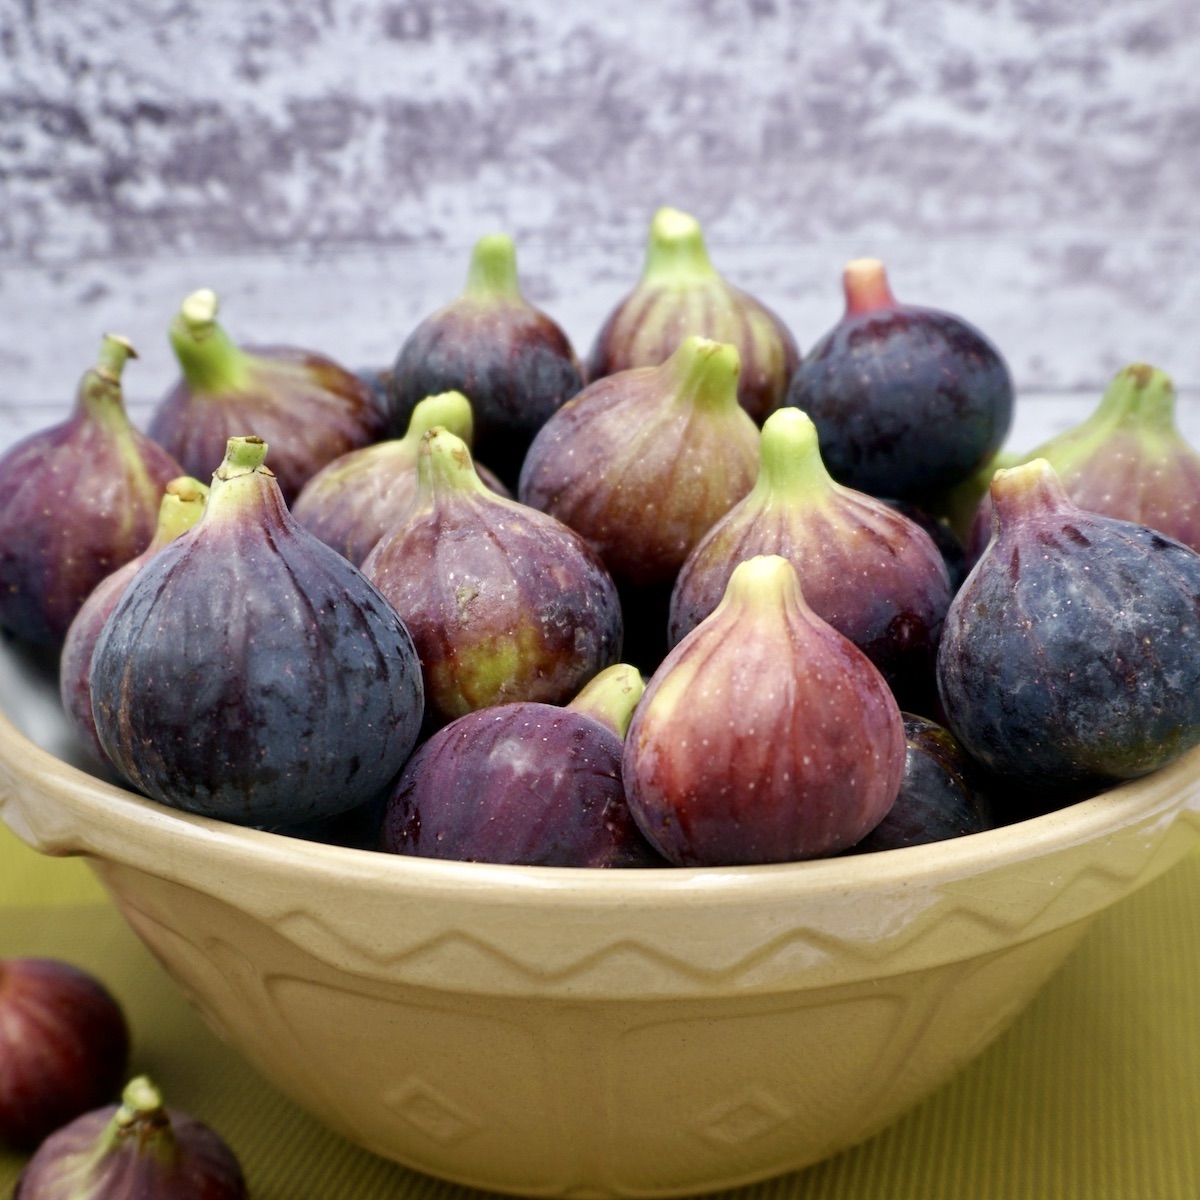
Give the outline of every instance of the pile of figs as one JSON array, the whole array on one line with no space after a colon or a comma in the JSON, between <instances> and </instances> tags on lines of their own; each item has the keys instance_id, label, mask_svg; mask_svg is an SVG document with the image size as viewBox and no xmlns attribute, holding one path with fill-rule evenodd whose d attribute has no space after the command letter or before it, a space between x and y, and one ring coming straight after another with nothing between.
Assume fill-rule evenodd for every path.
<instances>
[{"instance_id":1,"label":"pile of figs","mask_svg":"<svg viewBox=\"0 0 1200 1200\"><path fill-rule=\"evenodd\" d=\"M1171 380L1145 363L1121 371L1089 421L1024 456L1006 451L1015 395L1005 359L984 334L954 314L897 301L878 260L846 265L844 317L805 354L777 315L716 272L694 218L665 208L652 221L644 272L579 359L559 326L522 295L511 239L493 234L475 245L464 292L413 330L388 371L354 373L307 349L239 346L221 327L212 291L192 293L167 328L182 374L142 435L125 416L120 380L133 347L108 336L66 422L23 441L0 460L0 628L55 661L70 723L103 766L155 801L207 817L395 854L560 867L722 866L874 852L978 832L1079 800L1157 769L1200 741L1200 459L1177 432Z\"/></svg>"}]
</instances>

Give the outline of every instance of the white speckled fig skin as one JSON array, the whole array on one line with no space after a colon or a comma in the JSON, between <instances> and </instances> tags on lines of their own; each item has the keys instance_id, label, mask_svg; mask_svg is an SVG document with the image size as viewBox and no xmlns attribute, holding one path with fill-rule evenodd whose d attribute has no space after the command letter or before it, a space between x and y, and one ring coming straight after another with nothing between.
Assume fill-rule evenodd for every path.
<instances>
[{"instance_id":1,"label":"white speckled fig skin","mask_svg":"<svg viewBox=\"0 0 1200 1200\"><path fill-rule=\"evenodd\" d=\"M1145 774L1166 763L1200 740L1200 556L1184 545L1142 526L1088 512L1071 503L1050 464L1041 459L997 473L991 487L994 536L949 608L938 658L939 688L949 726L966 750L995 773L1030 791L1065 794L1093 791L1113 782Z\"/></svg>"},{"instance_id":2,"label":"white speckled fig skin","mask_svg":"<svg viewBox=\"0 0 1200 1200\"><path fill-rule=\"evenodd\" d=\"M814 614L805 602L793 567L780 556L760 556L737 565L720 606L670 652L650 681L629 728L622 768L628 801L643 832L670 861L682 866L713 866L792 861L837 853L856 843L881 821L895 801L904 773L906 746L902 715L882 675L851 642Z\"/></svg>"}]
</instances>

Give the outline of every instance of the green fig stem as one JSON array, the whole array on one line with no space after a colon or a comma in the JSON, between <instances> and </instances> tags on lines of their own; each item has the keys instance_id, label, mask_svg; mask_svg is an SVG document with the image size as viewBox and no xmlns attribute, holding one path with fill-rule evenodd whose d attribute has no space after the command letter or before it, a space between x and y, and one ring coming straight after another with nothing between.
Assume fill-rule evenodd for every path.
<instances>
[{"instance_id":1,"label":"green fig stem","mask_svg":"<svg viewBox=\"0 0 1200 1200\"><path fill-rule=\"evenodd\" d=\"M122 444L124 453L130 463L139 461L135 443L135 433L124 405L122 378L124 367L128 359L137 357L136 351L126 338L111 334L104 334L95 365L84 374L77 392L76 411L97 422Z\"/></svg>"},{"instance_id":2,"label":"green fig stem","mask_svg":"<svg viewBox=\"0 0 1200 1200\"><path fill-rule=\"evenodd\" d=\"M473 438L473 411L468 398L459 391L450 391L429 396L417 403L412 412L404 440L416 448L431 429L440 426L457 436L469 446Z\"/></svg>"},{"instance_id":3,"label":"green fig stem","mask_svg":"<svg viewBox=\"0 0 1200 1200\"><path fill-rule=\"evenodd\" d=\"M146 1076L139 1076L129 1081L122 1094L121 1103L100 1140L98 1158L114 1150L136 1138L138 1155L151 1155L163 1163L173 1162L178 1156L178 1145L160 1091Z\"/></svg>"},{"instance_id":4,"label":"green fig stem","mask_svg":"<svg viewBox=\"0 0 1200 1200\"><path fill-rule=\"evenodd\" d=\"M1158 433L1173 433L1176 428L1176 394L1172 379L1164 372L1145 363L1133 363L1119 371L1105 392L1092 418L1086 424L1102 425L1109 428L1121 425L1132 424L1143 430Z\"/></svg>"},{"instance_id":5,"label":"green fig stem","mask_svg":"<svg viewBox=\"0 0 1200 1200\"><path fill-rule=\"evenodd\" d=\"M120 382L127 359L138 357L136 350L128 339L119 335L104 334L95 370L97 374L112 382Z\"/></svg>"},{"instance_id":6,"label":"green fig stem","mask_svg":"<svg viewBox=\"0 0 1200 1200\"><path fill-rule=\"evenodd\" d=\"M996 471L990 486L990 494L993 508L992 527L994 535L1007 525L1024 517L1038 513L1075 508L1051 464L1045 458L1035 458L1025 463Z\"/></svg>"},{"instance_id":7,"label":"green fig stem","mask_svg":"<svg viewBox=\"0 0 1200 1200\"><path fill-rule=\"evenodd\" d=\"M697 407L720 411L732 411L738 407L737 386L740 367L740 356L734 345L694 336L685 339L663 366L674 374L677 382L675 392L680 401Z\"/></svg>"},{"instance_id":8,"label":"green fig stem","mask_svg":"<svg viewBox=\"0 0 1200 1200\"><path fill-rule=\"evenodd\" d=\"M266 443L262 438L253 435L228 438L226 456L214 474L214 479L225 481L239 476L253 473L264 466L268 448Z\"/></svg>"},{"instance_id":9,"label":"green fig stem","mask_svg":"<svg viewBox=\"0 0 1200 1200\"><path fill-rule=\"evenodd\" d=\"M168 482L161 501L155 531L149 549L152 554L170 543L197 523L203 513L209 489L199 481L187 476L183 476Z\"/></svg>"},{"instance_id":10,"label":"green fig stem","mask_svg":"<svg viewBox=\"0 0 1200 1200\"><path fill-rule=\"evenodd\" d=\"M476 242L472 253L465 296L471 299L484 301L522 298L517 275L515 248L512 240L507 234L493 234L482 237Z\"/></svg>"},{"instance_id":11,"label":"green fig stem","mask_svg":"<svg viewBox=\"0 0 1200 1200\"><path fill-rule=\"evenodd\" d=\"M800 409L788 407L775 410L763 425L760 447L760 468L754 491L758 498L765 501L773 497L793 499L803 496L814 500L832 494L834 483L820 455L817 429L811 419Z\"/></svg>"},{"instance_id":12,"label":"green fig stem","mask_svg":"<svg viewBox=\"0 0 1200 1200\"><path fill-rule=\"evenodd\" d=\"M618 663L598 673L565 707L589 717L611 729L624 740L635 708L645 689L645 681L636 667L623 663Z\"/></svg>"},{"instance_id":13,"label":"green fig stem","mask_svg":"<svg viewBox=\"0 0 1200 1200\"><path fill-rule=\"evenodd\" d=\"M498 500L477 475L469 449L463 440L442 427L435 427L424 435L418 454L418 488L413 508L433 506L439 497L452 493L476 494Z\"/></svg>"},{"instance_id":14,"label":"green fig stem","mask_svg":"<svg viewBox=\"0 0 1200 1200\"><path fill-rule=\"evenodd\" d=\"M896 302L890 288L884 265L880 260L871 258L859 258L846 263L843 272L843 282L846 304L846 316L895 307Z\"/></svg>"},{"instance_id":15,"label":"green fig stem","mask_svg":"<svg viewBox=\"0 0 1200 1200\"><path fill-rule=\"evenodd\" d=\"M742 561L733 569L718 607L707 620L711 620L732 607L735 612L778 611L790 603L807 609L796 570L789 560L779 555L757 555Z\"/></svg>"},{"instance_id":16,"label":"green fig stem","mask_svg":"<svg viewBox=\"0 0 1200 1200\"><path fill-rule=\"evenodd\" d=\"M674 208L664 207L655 212L650 228L641 283L652 286L665 286L714 277L717 273L709 258L699 222L690 215Z\"/></svg>"},{"instance_id":17,"label":"green fig stem","mask_svg":"<svg viewBox=\"0 0 1200 1200\"><path fill-rule=\"evenodd\" d=\"M189 294L169 327L169 338L187 383L196 392L215 394L241 390L245 385L251 357L235 345L217 321L218 301L215 293L207 288Z\"/></svg>"}]
</instances>

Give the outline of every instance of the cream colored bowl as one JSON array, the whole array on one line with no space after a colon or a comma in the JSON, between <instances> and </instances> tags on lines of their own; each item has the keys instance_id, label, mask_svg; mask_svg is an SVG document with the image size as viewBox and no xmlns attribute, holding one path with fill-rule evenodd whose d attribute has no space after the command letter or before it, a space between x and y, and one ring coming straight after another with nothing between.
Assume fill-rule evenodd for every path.
<instances>
[{"instance_id":1,"label":"cream colored bowl","mask_svg":"<svg viewBox=\"0 0 1200 1200\"><path fill-rule=\"evenodd\" d=\"M213 1027L295 1102L353 1141L412 1167L470 1185L534 1195L661 1196L728 1187L804 1166L874 1133L945 1081L1009 1025L1101 912L1181 859L1200 833L1200 752L1144 780L1044 817L954 842L833 861L742 869L613 872L495 867L400 858L308 843L178 814L91 776L55 755L72 755L51 687L4 649L0 673L0 814L23 839L46 854L85 854L130 923Z\"/></svg>"}]
</instances>

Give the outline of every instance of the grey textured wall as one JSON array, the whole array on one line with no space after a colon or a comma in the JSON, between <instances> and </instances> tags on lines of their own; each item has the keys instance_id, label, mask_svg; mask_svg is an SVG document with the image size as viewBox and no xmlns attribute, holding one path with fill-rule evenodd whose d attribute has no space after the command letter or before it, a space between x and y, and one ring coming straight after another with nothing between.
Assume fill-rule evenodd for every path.
<instances>
[{"instance_id":1,"label":"grey textured wall","mask_svg":"<svg viewBox=\"0 0 1200 1200\"><path fill-rule=\"evenodd\" d=\"M603 6L512 0L126 0L121 4L0 0L0 445L61 413L106 328L130 335L143 356L126 374L132 408L141 416L175 375L164 329L180 299L196 286L216 287L235 338L311 345L353 366L388 363L415 322L459 291L474 238L500 228L515 235L525 291L560 321L581 350L638 273L645 228L656 205L673 203L703 220L714 260L727 276L777 308L805 348L840 315L840 265L857 254L883 257L899 298L959 311L994 337L1015 370L1028 432L1088 409L1115 369L1138 358L1170 371L1192 402L1200 385L1200 206L1200 7L1191 0L855 0L610 0Z\"/></svg>"}]
</instances>

